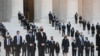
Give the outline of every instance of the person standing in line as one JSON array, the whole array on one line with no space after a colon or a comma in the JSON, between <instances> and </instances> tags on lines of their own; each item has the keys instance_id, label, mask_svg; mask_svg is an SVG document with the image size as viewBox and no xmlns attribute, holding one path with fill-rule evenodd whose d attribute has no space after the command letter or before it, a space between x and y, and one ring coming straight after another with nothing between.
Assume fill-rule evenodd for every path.
<instances>
[{"instance_id":1,"label":"person standing in line","mask_svg":"<svg viewBox=\"0 0 100 56\"><path fill-rule=\"evenodd\" d=\"M50 48L50 56L54 56L54 52L55 46L55 41L53 40L53 36L51 36L50 45L49 44Z\"/></svg>"},{"instance_id":2,"label":"person standing in line","mask_svg":"<svg viewBox=\"0 0 100 56\"><path fill-rule=\"evenodd\" d=\"M70 22L67 24L67 35L70 36L71 25Z\"/></svg>"},{"instance_id":3,"label":"person standing in line","mask_svg":"<svg viewBox=\"0 0 100 56\"><path fill-rule=\"evenodd\" d=\"M62 44L63 56L67 56L67 55L69 48L69 40L65 34L63 41L62 39Z\"/></svg>"},{"instance_id":4,"label":"person standing in line","mask_svg":"<svg viewBox=\"0 0 100 56\"><path fill-rule=\"evenodd\" d=\"M22 45L22 36L20 35L20 31L15 32L18 34L14 36L14 46L15 52L15 56L20 56L20 53Z\"/></svg>"},{"instance_id":5,"label":"person standing in line","mask_svg":"<svg viewBox=\"0 0 100 56\"><path fill-rule=\"evenodd\" d=\"M87 29L86 28L86 21L85 18L82 22L83 26L83 30Z\"/></svg>"},{"instance_id":6,"label":"person standing in line","mask_svg":"<svg viewBox=\"0 0 100 56\"><path fill-rule=\"evenodd\" d=\"M62 29L62 36L64 36L65 35L66 27L63 22Z\"/></svg>"},{"instance_id":7,"label":"person standing in line","mask_svg":"<svg viewBox=\"0 0 100 56\"><path fill-rule=\"evenodd\" d=\"M76 40L73 40L72 45L72 56L76 56L77 49L77 45Z\"/></svg>"},{"instance_id":8,"label":"person standing in line","mask_svg":"<svg viewBox=\"0 0 100 56\"><path fill-rule=\"evenodd\" d=\"M22 45L22 56L26 56L26 55L27 43L26 44L25 40L23 40Z\"/></svg>"},{"instance_id":9,"label":"person standing in line","mask_svg":"<svg viewBox=\"0 0 100 56\"><path fill-rule=\"evenodd\" d=\"M95 28L94 24L92 24L91 29L92 37L94 37L95 32Z\"/></svg>"},{"instance_id":10,"label":"person standing in line","mask_svg":"<svg viewBox=\"0 0 100 56\"><path fill-rule=\"evenodd\" d=\"M75 34L74 35L75 32L74 27L72 27L71 32L71 37L73 38Z\"/></svg>"},{"instance_id":11,"label":"person standing in line","mask_svg":"<svg viewBox=\"0 0 100 56\"><path fill-rule=\"evenodd\" d=\"M78 13L76 11L75 16L75 22L77 25L78 17Z\"/></svg>"},{"instance_id":12,"label":"person standing in line","mask_svg":"<svg viewBox=\"0 0 100 56\"><path fill-rule=\"evenodd\" d=\"M60 51L60 47L58 42L56 42L55 46L56 56L59 56Z\"/></svg>"},{"instance_id":13,"label":"person standing in line","mask_svg":"<svg viewBox=\"0 0 100 56\"><path fill-rule=\"evenodd\" d=\"M88 37L84 38L86 39L84 44L85 46L85 55L88 56L89 56L90 51L89 53L90 49L90 40L89 42Z\"/></svg>"},{"instance_id":14,"label":"person standing in line","mask_svg":"<svg viewBox=\"0 0 100 56\"><path fill-rule=\"evenodd\" d=\"M82 16L79 16L79 23L81 27L82 21Z\"/></svg>"},{"instance_id":15,"label":"person standing in line","mask_svg":"<svg viewBox=\"0 0 100 56\"><path fill-rule=\"evenodd\" d=\"M84 37L81 32L80 34L79 32L79 35L76 40L77 45L78 49L78 56L85 56L83 55L84 45Z\"/></svg>"},{"instance_id":16,"label":"person standing in line","mask_svg":"<svg viewBox=\"0 0 100 56\"><path fill-rule=\"evenodd\" d=\"M10 56L10 53L11 49L10 51L11 47L11 39L9 35L7 36L6 37L4 41L4 47L6 52L6 56Z\"/></svg>"},{"instance_id":17,"label":"person standing in line","mask_svg":"<svg viewBox=\"0 0 100 56\"><path fill-rule=\"evenodd\" d=\"M96 34L96 48L98 52L98 56L100 56L100 32Z\"/></svg>"},{"instance_id":18,"label":"person standing in line","mask_svg":"<svg viewBox=\"0 0 100 56\"><path fill-rule=\"evenodd\" d=\"M42 25L39 29L39 33L38 31L36 38L37 36L38 46L39 52L39 56L45 56L44 50L45 52L45 47L47 39L47 35L46 34L43 30L43 29Z\"/></svg>"},{"instance_id":19,"label":"person standing in line","mask_svg":"<svg viewBox=\"0 0 100 56\"><path fill-rule=\"evenodd\" d=\"M94 44L95 43L91 42L91 56L94 56Z\"/></svg>"},{"instance_id":20,"label":"person standing in line","mask_svg":"<svg viewBox=\"0 0 100 56\"><path fill-rule=\"evenodd\" d=\"M49 23L51 24L52 19L52 15L51 10L48 15L49 17Z\"/></svg>"},{"instance_id":21,"label":"person standing in line","mask_svg":"<svg viewBox=\"0 0 100 56\"><path fill-rule=\"evenodd\" d=\"M35 37L32 33L32 30L29 30L28 34L26 36L27 45L28 51L28 56L34 56L34 52L35 42Z\"/></svg>"},{"instance_id":22,"label":"person standing in line","mask_svg":"<svg viewBox=\"0 0 100 56\"><path fill-rule=\"evenodd\" d=\"M96 25L96 28L97 34L100 30L100 26L98 22Z\"/></svg>"},{"instance_id":23,"label":"person standing in line","mask_svg":"<svg viewBox=\"0 0 100 56\"><path fill-rule=\"evenodd\" d=\"M89 21L87 24L88 35L90 32L90 30L91 26Z\"/></svg>"}]
</instances>

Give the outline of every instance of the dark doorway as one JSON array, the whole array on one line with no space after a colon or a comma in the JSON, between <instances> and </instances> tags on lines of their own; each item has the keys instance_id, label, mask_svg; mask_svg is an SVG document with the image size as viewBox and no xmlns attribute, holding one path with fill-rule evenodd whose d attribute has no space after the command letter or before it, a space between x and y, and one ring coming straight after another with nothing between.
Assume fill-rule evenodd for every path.
<instances>
[{"instance_id":1,"label":"dark doorway","mask_svg":"<svg viewBox=\"0 0 100 56\"><path fill-rule=\"evenodd\" d=\"M29 22L34 22L34 0L23 0L24 2L24 14L27 20L28 18Z\"/></svg>"}]
</instances>

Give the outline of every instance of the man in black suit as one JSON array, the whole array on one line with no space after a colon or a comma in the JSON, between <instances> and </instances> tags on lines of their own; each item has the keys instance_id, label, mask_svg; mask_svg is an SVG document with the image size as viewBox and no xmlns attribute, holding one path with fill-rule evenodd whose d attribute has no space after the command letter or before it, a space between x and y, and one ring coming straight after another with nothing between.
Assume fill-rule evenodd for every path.
<instances>
[{"instance_id":1,"label":"man in black suit","mask_svg":"<svg viewBox=\"0 0 100 56\"><path fill-rule=\"evenodd\" d=\"M41 27L40 26L39 31L37 34L38 47L39 51L39 56L46 56L44 54L46 42L47 41L47 37L45 32L43 32L43 27Z\"/></svg>"},{"instance_id":2,"label":"man in black suit","mask_svg":"<svg viewBox=\"0 0 100 56\"><path fill-rule=\"evenodd\" d=\"M51 24L53 16L52 15L51 10L48 15L49 17L49 23Z\"/></svg>"},{"instance_id":3,"label":"man in black suit","mask_svg":"<svg viewBox=\"0 0 100 56\"><path fill-rule=\"evenodd\" d=\"M72 56L76 56L77 46L76 40L73 40L72 45Z\"/></svg>"},{"instance_id":4,"label":"man in black suit","mask_svg":"<svg viewBox=\"0 0 100 56\"><path fill-rule=\"evenodd\" d=\"M77 24L78 19L78 15L76 11L75 16L75 23Z\"/></svg>"},{"instance_id":5,"label":"man in black suit","mask_svg":"<svg viewBox=\"0 0 100 56\"><path fill-rule=\"evenodd\" d=\"M98 52L98 56L100 56L100 32L96 34L96 47Z\"/></svg>"},{"instance_id":6,"label":"man in black suit","mask_svg":"<svg viewBox=\"0 0 100 56\"><path fill-rule=\"evenodd\" d=\"M54 56L54 52L55 46L55 41L53 40L53 36L51 36L50 45L49 44L50 48L50 56Z\"/></svg>"},{"instance_id":7,"label":"man in black suit","mask_svg":"<svg viewBox=\"0 0 100 56\"><path fill-rule=\"evenodd\" d=\"M83 30L85 30L86 26L86 20L84 19L82 23L83 23Z\"/></svg>"},{"instance_id":8,"label":"man in black suit","mask_svg":"<svg viewBox=\"0 0 100 56\"><path fill-rule=\"evenodd\" d=\"M32 30L29 30L28 34L26 36L27 45L28 49L28 56L35 56L34 53L35 41L35 37L32 33Z\"/></svg>"},{"instance_id":9,"label":"man in black suit","mask_svg":"<svg viewBox=\"0 0 100 56\"><path fill-rule=\"evenodd\" d=\"M98 22L96 25L96 29L97 33L100 32L100 26Z\"/></svg>"},{"instance_id":10,"label":"man in black suit","mask_svg":"<svg viewBox=\"0 0 100 56\"><path fill-rule=\"evenodd\" d=\"M22 56L26 56L26 55L27 43L26 44L25 40L23 40L22 47Z\"/></svg>"},{"instance_id":11,"label":"man in black suit","mask_svg":"<svg viewBox=\"0 0 100 56\"><path fill-rule=\"evenodd\" d=\"M86 39L84 44L85 46L85 55L88 56L89 56L90 46L90 40L89 42L88 37L84 38Z\"/></svg>"},{"instance_id":12,"label":"man in black suit","mask_svg":"<svg viewBox=\"0 0 100 56\"><path fill-rule=\"evenodd\" d=\"M84 37L81 32L79 35L79 37L77 37L76 42L77 42L78 52L78 56L83 56L84 43Z\"/></svg>"},{"instance_id":13,"label":"man in black suit","mask_svg":"<svg viewBox=\"0 0 100 56\"><path fill-rule=\"evenodd\" d=\"M94 24L92 24L91 28L92 38L94 36L95 32L95 28Z\"/></svg>"},{"instance_id":14,"label":"man in black suit","mask_svg":"<svg viewBox=\"0 0 100 56\"><path fill-rule=\"evenodd\" d=\"M67 35L70 36L71 25L70 22L67 24Z\"/></svg>"},{"instance_id":15,"label":"man in black suit","mask_svg":"<svg viewBox=\"0 0 100 56\"><path fill-rule=\"evenodd\" d=\"M62 36L64 36L65 35L66 27L63 22L62 29Z\"/></svg>"},{"instance_id":16,"label":"man in black suit","mask_svg":"<svg viewBox=\"0 0 100 56\"><path fill-rule=\"evenodd\" d=\"M10 36L7 36L4 41L4 47L6 52L6 56L10 56L10 54L11 42Z\"/></svg>"},{"instance_id":17,"label":"man in black suit","mask_svg":"<svg viewBox=\"0 0 100 56\"><path fill-rule=\"evenodd\" d=\"M14 42L15 52L15 56L20 56L20 52L22 44L22 36L20 35L20 31L15 32L18 34L14 36Z\"/></svg>"}]
</instances>

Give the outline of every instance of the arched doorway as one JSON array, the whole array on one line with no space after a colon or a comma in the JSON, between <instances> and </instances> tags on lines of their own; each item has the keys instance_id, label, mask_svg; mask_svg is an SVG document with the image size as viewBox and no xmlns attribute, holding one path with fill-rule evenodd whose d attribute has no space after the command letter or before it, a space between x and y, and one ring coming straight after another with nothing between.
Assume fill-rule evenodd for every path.
<instances>
[{"instance_id":1,"label":"arched doorway","mask_svg":"<svg viewBox=\"0 0 100 56\"><path fill-rule=\"evenodd\" d=\"M24 10L23 11L26 18L27 20L28 18L29 22L34 22L34 0L23 0L23 4Z\"/></svg>"}]
</instances>

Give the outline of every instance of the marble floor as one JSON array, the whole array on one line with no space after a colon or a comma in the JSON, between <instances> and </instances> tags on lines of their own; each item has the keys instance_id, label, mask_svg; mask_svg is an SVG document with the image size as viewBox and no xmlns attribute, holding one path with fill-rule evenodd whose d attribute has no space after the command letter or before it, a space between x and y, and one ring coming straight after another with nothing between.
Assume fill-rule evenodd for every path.
<instances>
[{"instance_id":1,"label":"marble floor","mask_svg":"<svg viewBox=\"0 0 100 56\"><path fill-rule=\"evenodd\" d=\"M55 28L51 27L51 25L48 23L48 18L44 18L41 20L41 22L38 23L36 21L35 23L37 26L43 26L44 27L44 31L47 33L47 37L48 37L48 39L50 39L50 36L54 36L54 40L57 41L60 43L60 47L61 47L61 43L63 38L61 34L59 34L59 31L55 30ZM23 27L20 26L19 22L18 22L17 17L12 18L12 20L10 22L3 22L3 24L5 25L9 32L10 32L10 34L12 36L12 39L14 35L16 35L16 32L18 30L20 31L20 33L22 35L23 39L25 39L25 35L27 34L26 30L23 29ZM79 24L75 24L75 22L74 22L74 18L70 18L66 20L66 23L70 21L72 25L72 27L74 27L75 28L75 30L79 30L80 32L83 32L83 34L85 35L85 38L87 36L89 38L89 40L95 43L95 40L96 38L91 36L92 35L87 33L87 31L84 31L82 30L82 27L79 26ZM0 56L5 56L5 51L3 46L4 44L3 44L3 41L4 39L0 36L0 40L2 42L2 47L1 48ZM70 40L70 48L69 48L69 53L68 53L68 56L72 56L71 43L72 42L72 38L70 37L67 38ZM62 54L62 50L60 50L60 53L59 56L63 56L63 54ZM36 47L36 56L38 56L38 51ZM95 56L97 56L97 51L95 51ZM49 54L45 54L46 56L49 56ZM84 53L84 56L85 56L85 53ZM20 56L22 56L21 53ZM60 49L62 49L60 48ZM12 56L12 54L11 55ZM56 54L55 55L56 56Z\"/></svg>"}]
</instances>

